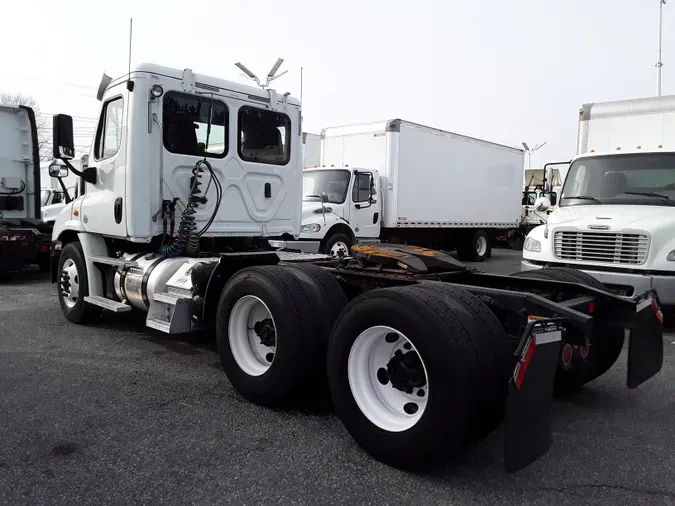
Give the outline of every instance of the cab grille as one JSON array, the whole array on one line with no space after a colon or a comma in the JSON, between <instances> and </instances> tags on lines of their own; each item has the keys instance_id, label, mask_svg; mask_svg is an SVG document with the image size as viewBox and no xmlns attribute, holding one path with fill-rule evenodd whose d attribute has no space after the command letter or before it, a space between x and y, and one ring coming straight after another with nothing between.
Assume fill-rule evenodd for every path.
<instances>
[{"instance_id":1,"label":"cab grille","mask_svg":"<svg viewBox=\"0 0 675 506\"><path fill-rule=\"evenodd\" d=\"M557 231L554 237L554 252L557 259L597 262L637 265L644 263L646 259L649 246L649 237L643 234L595 232Z\"/></svg>"}]
</instances>

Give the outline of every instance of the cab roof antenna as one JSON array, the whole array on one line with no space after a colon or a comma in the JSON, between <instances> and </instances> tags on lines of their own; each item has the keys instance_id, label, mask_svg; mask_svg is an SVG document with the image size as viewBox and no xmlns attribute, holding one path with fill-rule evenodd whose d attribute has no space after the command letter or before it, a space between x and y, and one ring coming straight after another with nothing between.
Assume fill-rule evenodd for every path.
<instances>
[{"instance_id":1,"label":"cab roof antenna","mask_svg":"<svg viewBox=\"0 0 675 506\"><path fill-rule=\"evenodd\" d=\"M264 89L268 87L271 82L281 76L288 72L287 70L277 74L276 73L284 61L285 60L279 57L268 73L266 77L265 83L262 83L259 77L242 63L240 61L234 64L244 73L244 77L246 77L254 81L259 86Z\"/></svg>"}]
</instances>

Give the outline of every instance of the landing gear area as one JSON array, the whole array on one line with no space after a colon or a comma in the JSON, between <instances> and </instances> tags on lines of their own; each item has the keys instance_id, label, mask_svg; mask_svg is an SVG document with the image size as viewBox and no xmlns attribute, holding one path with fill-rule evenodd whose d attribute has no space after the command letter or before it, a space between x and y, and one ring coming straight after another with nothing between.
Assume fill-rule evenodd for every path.
<instances>
[{"instance_id":1,"label":"landing gear area","mask_svg":"<svg viewBox=\"0 0 675 506\"><path fill-rule=\"evenodd\" d=\"M285 407L306 395L326 378L337 415L356 442L377 460L402 469L429 469L439 465L506 422L506 469L515 472L545 454L552 441L550 408L553 395L567 394L603 374L615 363L622 348L625 328L632 329L627 386L634 388L660 371L663 360L662 325L656 294L647 291L630 302L606 292L600 283L578 271L551 268L504 277L477 272L442 252L403 244L351 245L351 257L274 252L229 253L191 258L165 258L155 253L136 253L113 257L84 255L94 246L71 242L64 246L58 261L57 282L62 311L71 322L82 323L98 316L103 308L122 313L133 308L148 311L147 326L172 334L214 328L223 371L234 388L250 402L269 407ZM90 279L100 279L100 293L90 294ZM475 233L475 247L481 247L483 236Z\"/></svg>"}]
</instances>

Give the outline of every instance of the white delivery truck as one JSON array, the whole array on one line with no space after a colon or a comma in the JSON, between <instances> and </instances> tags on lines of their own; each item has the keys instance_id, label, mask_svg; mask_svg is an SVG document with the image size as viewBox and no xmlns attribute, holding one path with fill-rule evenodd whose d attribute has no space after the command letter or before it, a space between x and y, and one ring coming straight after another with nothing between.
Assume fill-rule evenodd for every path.
<instances>
[{"instance_id":1,"label":"white delivery truck","mask_svg":"<svg viewBox=\"0 0 675 506\"><path fill-rule=\"evenodd\" d=\"M526 238L522 263L522 270L538 269L548 266L570 266L587 272L621 295L629 296L654 287L663 305L675 306L675 96L658 97L586 104L580 109L577 154L572 161L565 180L558 209L549 215L546 225L535 228ZM550 203L540 198L539 207L544 210Z\"/></svg>"},{"instance_id":2,"label":"white delivery truck","mask_svg":"<svg viewBox=\"0 0 675 506\"><path fill-rule=\"evenodd\" d=\"M141 63L119 79L104 78L99 89L101 109L87 168L75 169L72 117L54 116L54 154L84 181L84 191L60 212L53 229L52 277L64 317L77 325L95 321L104 309L122 315L133 309L147 313L146 326L169 335L213 329L223 369L234 388L246 399L265 406L282 406L327 377L336 412L356 441L378 460L404 468L437 465L506 420L506 468L515 472L545 453L553 441L550 422L552 392L576 388L602 375L617 360L626 328L633 328L631 349L640 351L629 363L629 387L636 387L661 370L664 341L655 297L650 290L627 301L605 291L600 283L588 288L590 275L546 268L550 281L476 273L442 252L411 246L387 244L354 247L352 259L271 250L268 240L286 235L297 237L300 233L303 162L300 102L291 96L183 70ZM420 184L419 196L458 198L459 192L394 172L392 194L404 185ZM474 150L472 141L464 140L447 153L461 158L470 172L472 159L486 160L489 155ZM493 178L501 185L506 162L495 146ZM357 186L357 203L374 206L370 185ZM481 180L473 187L477 202L485 205L482 191L492 182ZM561 357L571 349L586 350L566 365ZM402 162L414 154L405 151L406 136L400 136ZM573 283L557 283L556 276L574 277ZM608 312L591 314L595 304ZM463 169L457 161L448 170ZM55 164L54 175L65 176ZM407 212L418 209L403 203ZM427 149L442 149L429 142Z\"/></svg>"},{"instance_id":3,"label":"white delivery truck","mask_svg":"<svg viewBox=\"0 0 675 506\"><path fill-rule=\"evenodd\" d=\"M460 260L481 261L490 256L492 236L496 231L517 228L521 218L521 202L524 154L522 150L396 119L385 121L324 129L322 133L322 162L320 167L305 169L304 176L301 240L308 244L306 251L313 250L340 256L348 254L353 244L382 241L404 243L457 251Z\"/></svg>"}]
</instances>

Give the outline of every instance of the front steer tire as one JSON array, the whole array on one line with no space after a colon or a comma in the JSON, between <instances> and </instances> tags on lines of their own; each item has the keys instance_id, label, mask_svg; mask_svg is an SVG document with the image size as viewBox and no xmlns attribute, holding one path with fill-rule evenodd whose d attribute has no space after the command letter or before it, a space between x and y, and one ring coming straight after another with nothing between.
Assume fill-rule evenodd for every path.
<instances>
[{"instance_id":1,"label":"front steer tire","mask_svg":"<svg viewBox=\"0 0 675 506\"><path fill-rule=\"evenodd\" d=\"M303 276L286 265L252 267L241 270L232 277L226 285L219 300L216 322L216 341L223 369L234 388L246 399L258 405L276 407L287 405L306 389L324 369L326 347L332 322L321 287L308 275ZM252 375L245 371L236 360L232 350L230 319L235 304L245 296L254 296L263 302L270 312L275 328L275 345L274 358L266 371L259 375Z\"/></svg>"},{"instance_id":2,"label":"front steer tire","mask_svg":"<svg viewBox=\"0 0 675 506\"><path fill-rule=\"evenodd\" d=\"M473 438L472 422L476 420L477 406L476 399L483 394L478 377L483 371L471 334L474 329L464 324L473 317L457 305L447 303L446 296L431 289L418 287L398 287L372 290L354 299L345 309L336 323L328 347L328 377L336 411L349 433L364 450L383 463L403 469L418 470L433 468L449 457L463 452ZM405 337L419 353L428 377L428 400L419 420L410 427L401 431L386 430L375 424L359 407L352 391L348 369L353 345L363 332L374 327L390 327ZM355 384L357 389L364 386Z\"/></svg>"},{"instance_id":3,"label":"front steer tire","mask_svg":"<svg viewBox=\"0 0 675 506\"><path fill-rule=\"evenodd\" d=\"M101 316L102 309L89 303L85 302L84 298L89 295L87 270L84 253L80 242L75 241L66 244L61 253L58 264L57 277L58 296L60 305L63 313L67 320L77 324L84 324L93 322ZM77 281L79 289L74 305L69 305L64 296L62 275L64 271L64 265L70 264L71 261L74 265L77 275Z\"/></svg>"}]
</instances>

